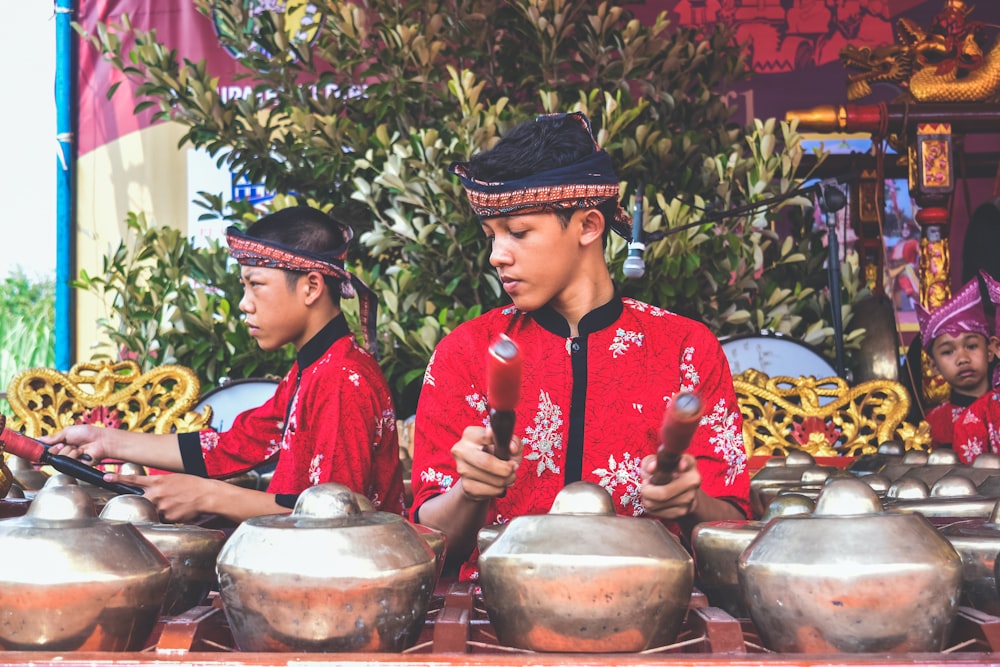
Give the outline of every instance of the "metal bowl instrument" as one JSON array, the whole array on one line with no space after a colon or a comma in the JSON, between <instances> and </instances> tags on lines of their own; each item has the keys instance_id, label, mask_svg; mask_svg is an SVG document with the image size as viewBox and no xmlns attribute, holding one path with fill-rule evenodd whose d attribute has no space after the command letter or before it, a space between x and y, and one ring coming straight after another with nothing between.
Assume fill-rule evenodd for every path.
<instances>
[{"instance_id":1,"label":"metal bowl instrument","mask_svg":"<svg viewBox=\"0 0 1000 667\"><path fill-rule=\"evenodd\" d=\"M785 493L775 496L762 520L718 521L702 523L693 528L691 542L696 567L698 587L707 597L710 604L726 611L737 618L747 618L749 615L740 590L737 571L738 558L767 522L776 517L811 513L814 508L814 500L801 494Z\"/></svg>"},{"instance_id":2,"label":"metal bowl instrument","mask_svg":"<svg viewBox=\"0 0 1000 667\"><path fill-rule=\"evenodd\" d=\"M634 652L671 643L675 638L690 602L694 576L693 560L674 535L657 519L616 516L611 497L604 488L588 482L572 482L559 492L548 514L519 516L511 520L502 531L486 530L495 540L479 540L482 550L478 563L484 604L500 644L535 651L584 652Z\"/></svg>"},{"instance_id":3,"label":"metal bowl instrument","mask_svg":"<svg viewBox=\"0 0 1000 667\"><path fill-rule=\"evenodd\" d=\"M402 516L378 511L362 511L353 492L343 485L328 483L314 486L301 493L292 514L264 516L245 520L227 541L218 558L217 567L220 595L237 648L244 651L330 652L401 651L414 643L422 628L435 583L435 553L424 538Z\"/></svg>"},{"instance_id":4,"label":"metal bowl instrument","mask_svg":"<svg viewBox=\"0 0 1000 667\"><path fill-rule=\"evenodd\" d=\"M226 539L225 532L193 525L160 523L156 505L143 496L135 495L120 495L110 499L99 514L100 518L111 521L121 521L130 523L167 558L171 567L171 576L160 613L169 616L176 615L203 602L216 582L215 567L218 555Z\"/></svg>"},{"instance_id":5,"label":"metal bowl instrument","mask_svg":"<svg viewBox=\"0 0 1000 667\"><path fill-rule=\"evenodd\" d=\"M102 521L97 516L92 499L77 485L57 485L39 490L26 516L0 521L0 543L5 565L0 574L0 646L3 650L96 651L134 651L142 648L156 621L170 577L170 566L165 557L130 524Z\"/></svg>"},{"instance_id":6,"label":"metal bowl instrument","mask_svg":"<svg viewBox=\"0 0 1000 667\"><path fill-rule=\"evenodd\" d=\"M961 556L963 563L963 583L962 598L964 604L993 615L1000 615L1000 593L997 586L996 571L997 556L1000 551L1000 520L995 506L993 511L988 519L972 519L953 523L939 528L940 532L952 545Z\"/></svg>"},{"instance_id":7,"label":"metal bowl instrument","mask_svg":"<svg viewBox=\"0 0 1000 667\"><path fill-rule=\"evenodd\" d=\"M791 653L884 653L941 651L948 639L957 613L962 579L962 559L948 541L919 513L884 511L874 491L860 479L842 478L831 480L820 495L813 515L777 517L765 526L738 559L740 586L754 626L769 650Z\"/></svg>"}]
</instances>

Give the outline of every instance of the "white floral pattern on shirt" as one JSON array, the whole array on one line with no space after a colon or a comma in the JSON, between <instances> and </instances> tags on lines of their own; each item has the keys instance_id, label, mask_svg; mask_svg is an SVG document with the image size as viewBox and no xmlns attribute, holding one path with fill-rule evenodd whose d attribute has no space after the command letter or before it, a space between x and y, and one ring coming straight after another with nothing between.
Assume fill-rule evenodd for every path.
<instances>
[{"instance_id":1,"label":"white floral pattern on shirt","mask_svg":"<svg viewBox=\"0 0 1000 667\"><path fill-rule=\"evenodd\" d=\"M477 392L473 392L472 394L466 395L465 399L468 405L481 415L486 415L487 411L487 402L485 397Z\"/></svg>"},{"instance_id":2,"label":"white floral pattern on shirt","mask_svg":"<svg viewBox=\"0 0 1000 667\"><path fill-rule=\"evenodd\" d=\"M534 426L527 427L525 432L524 449L525 453L523 459L529 461L537 461L536 475L541 476L544 471L548 470L556 474L560 473L560 467L555 463L556 451L563 449L561 430L563 423L561 407L553 403L549 395L544 391L540 391L538 409L534 421Z\"/></svg>"},{"instance_id":3,"label":"white floral pattern on shirt","mask_svg":"<svg viewBox=\"0 0 1000 667\"><path fill-rule=\"evenodd\" d=\"M624 305L635 311L648 314L655 317L662 317L673 313L671 311L627 297L622 299Z\"/></svg>"},{"instance_id":4,"label":"white floral pattern on shirt","mask_svg":"<svg viewBox=\"0 0 1000 667\"><path fill-rule=\"evenodd\" d=\"M311 485L316 485L320 483L321 477L321 465L324 457L321 453L315 455L310 462L308 473L308 478Z\"/></svg>"},{"instance_id":5,"label":"white floral pattern on shirt","mask_svg":"<svg viewBox=\"0 0 1000 667\"><path fill-rule=\"evenodd\" d=\"M695 366L692 362L695 349L692 347L686 347L683 352L680 368L682 378L680 390L686 392L694 391L700 383L700 376Z\"/></svg>"},{"instance_id":6,"label":"white floral pattern on shirt","mask_svg":"<svg viewBox=\"0 0 1000 667\"><path fill-rule=\"evenodd\" d=\"M436 349L431 355L424 373L423 382L424 385L435 386L435 380L432 374L432 369L434 364L436 353Z\"/></svg>"},{"instance_id":7,"label":"white floral pattern on shirt","mask_svg":"<svg viewBox=\"0 0 1000 667\"><path fill-rule=\"evenodd\" d=\"M714 452L720 455L727 464L727 470L725 480L726 486L732 486L737 476L745 470L747 461L742 431L736 428L737 415L736 411L728 409L724 399L720 399L713 408L711 413L702 418L700 425L711 429L712 434L709 438L709 442L714 448Z\"/></svg>"},{"instance_id":8,"label":"white floral pattern on shirt","mask_svg":"<svg viewBox=\"0 0 1000 667\"><path fill-rule=\"evenodd\" d=\"M617 358L629 350L630 343L634 343L638 347L642 346L645 334L632 331L626 331L619 327L616 331L616 335L608 349L612 352L612 358Z\"/></svg>"},{"instance_id":9,"label":"white floral pattern on shirt","mask_svg":"<svg viewBox=\"0 0 1000 667\"><path fill-rule=\"evenodd\" d=\"M420 473L420 480L426 483L436 483L442 493L447 491L454 485L454 479L451 475L436 471L432 468L428 468Z\"/></svg>"},{"instance_id":10,"label":"white floral pattern on shirt","mask_svg":"<svg viewBox=\"0 0 1000 667\"><path fill-rule=\"evenodd\" d=\"M633 516L641 516L644 512L640 497L641 477L640 470L641 458L632 456L630 452L624 452L622 461L618 463L613 455L609 456L607 468L598 468L593 470L592 474L599 478L599 485L607 490L613 497L620 492L619 504L626 508L630 508Z\"/></svg>"}]
</instances>

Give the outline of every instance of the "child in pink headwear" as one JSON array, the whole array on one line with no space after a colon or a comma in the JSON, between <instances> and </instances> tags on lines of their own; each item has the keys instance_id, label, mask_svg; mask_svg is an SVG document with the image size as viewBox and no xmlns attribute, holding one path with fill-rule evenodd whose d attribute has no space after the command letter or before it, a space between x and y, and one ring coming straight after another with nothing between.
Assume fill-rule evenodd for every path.
<instances>
[{"instance_id":1,"label":"child in pink headwear","mask_svg":"<svg viewBox=\"0 0 1000 667\"><path fill-rule=\"evenodd\" d=\"M1000 389L997 382L996 368L993 375L993 389L974 401L955 424L954 435L954 447L963 461L970 461L985 451L996 453L1000 452ZM986 284L991 301L995 304L1000 304L1000 284L985 272L980 273ZM991 355L1000 352L1000 339L997 335L997 325L994 321L994 330L989 338ZM994 320L1000 320L1000 308L999 306Z\"/></svg>"},{"instance_id":2,"label":"child in pink headwear","mask_svg":"<svg viewBox=\"0 0 1000 667\"><path fill-rule=\"evenodd\" d=\"M931 438L933 447L955 446L954 427L969 406L990 390L989 365L993 355L989 345L990 327L984 312L977 278L960 288L954 296L931 313L918 304L916 310L923 346L931 360L932 367L951 387L949 398L928 413L926 419L931 426ZM964 457L962 451L958 451L960 457Z\"/></svg>"}]
</instances>

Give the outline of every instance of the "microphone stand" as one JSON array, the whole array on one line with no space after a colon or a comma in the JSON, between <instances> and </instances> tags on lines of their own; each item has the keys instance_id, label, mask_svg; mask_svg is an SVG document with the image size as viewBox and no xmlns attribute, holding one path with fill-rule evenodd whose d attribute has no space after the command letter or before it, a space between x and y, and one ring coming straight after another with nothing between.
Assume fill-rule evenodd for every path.
<instances>
[{"instance_id":1,"label":"microphone stand","mask_svg":"<svg viewBox=\"0 0 1000 667\"><path fill-rule=\"evenodd\" d=\"M837 186L829 185L822 190L821 207L825 214L828 244L828 271L831 296L831 318L833 324L836 356L835 363L835 368L838 375L843 378L845 374L845 357L843 337L843 321L841 301L841 277L840 270L839 245L836 229L836 220L834 214L846 205L846 196Z\"/></svg>"}]
</instances>

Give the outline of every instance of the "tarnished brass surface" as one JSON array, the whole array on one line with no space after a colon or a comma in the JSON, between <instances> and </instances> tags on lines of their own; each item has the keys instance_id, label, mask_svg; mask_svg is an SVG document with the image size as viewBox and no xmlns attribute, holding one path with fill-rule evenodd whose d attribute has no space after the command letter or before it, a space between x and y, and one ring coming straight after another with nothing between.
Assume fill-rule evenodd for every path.
<instances>
[{"instance_id":1,"label":"tarnished brass surface","mask_svg":"<svg viewBox=\"0 0 1000 667\"><path fill-rule=\"evenodd\" d=\"M802 484L802 476L804 472L815 467L815 460L812 455L800 450L791 450L786 457L776 457L768 460L765 465L752 476L750 482L750 499L752 518L760 519L764 514L769 500L774 497L780 489Z\"/></svg>"},{"instance_id":2,"label":"tarnished brass surface","mask_svg":"<svg viewBox=\"0 0 1000 667\"><path fill-rule=\"evenodd\" d=\"M535 651L584 652L633 652L671 643L677 634L693 590L693 560L680 543L658 520L616 516L607 490L588 482L573 482L560 491L549 514L515 517L480 554L479 563L483 601L500 644Z\"/></svg>"},{"instance_id":3,"label":"tarnished brass surface","mask_svg":"<svg viewBox=\"0 0 1000 667\"><path fill-rule=\"evenodd\" d=\"M851 386L839 377L824 378L776 376L772 378L752 368L734 377L734 385L743 419L744 440L748 455L781 455L798 448L817 457L845 455L856 456L876 453L880 443L892 440L903 441L908 449L926 449L930 445L929 425L925 422L915 426L905 421L910 408L909 394L902 384L891 380L872 380ZM824 405L820 404L822 396L833 399Z\"/></svg>"},{"instance_id":4,"label":"tarnished brass surface","mask_svg":"<svg viewBox=\"0 0 1000 667\"><path fill-rule=\"evenodd\" d=\"M226 539L225 532L193 525L160 523L156 505L143 496L135 495L121 495L109 499L100 513L101 520L129 522L168 559L171 567L170 582L165 593L161 611L162 615L172 616L187 610L203 602L216 582L215 568L217 557Z\"/></svg>"},{"instance_id":5,"label":"tarnished brass surface","mask_svg":"<svg viewBox=\"0 0 1000 667\"><path fill-rule=\"evenodd\" d=\"M737 570L738 558L767 522L776 517L811 513L814 508L813 500L801 494L788 493L776 497L768 506L767 512L761 520L719 521L701 523L693 529L691 539L694 558L698 575L698 585L712 606L721 608L737 618L749 618L748 612L740 591Z\"/></svg>"},{"instance_id":6,"label":"tarnished brass surface","mask_svg":"<svg viewBox=\"0 0 1000 667\"><path fill-rule=\"evenodd\" d=\"M23 458L9 454L5 454L6 465L13 477L13 480L26 492L31 496L39 489L43 487L48 478L48 475L34 467L32 463Z\"/></svg>"},{"instance_id":7,"label":"tarnished brass surface","mask_svg":"<svg viewBox=\"0 0 1000 667\"><path fill-rule=\"evenodd\" d=\"M956 522L940 528L942 535L947 538L962 558L963 566L963 580L962 599L964 604L993 615L1000 615L1000 595L997 584L996 571L997 556L1000 551L1000 523L995 509L987 519L978 519Z\"/></svg>"},{"instance_id":8,"label":"tarnished brass surface","mask_svg":"<svg viewBox=\"0 0 1000 667\"><path fill-rule=\"evenodd\" d=\"M435 582L435 553L410 523L397 514L361 511L352 491L339 484L328 483L311 487L302 493L292 514L250 518L242 523L225 544L216 562L220 593L236 645L241 651L363 652L400 651L412 645L421 631Z\"/></svg>"},{"instance_id":9,"label":"tarnished brass surface","mask_svg":"<svg viewBox=\"0 0 1000 667\"><path fill-rule=\"evenodd\" d=\"M14 377L7 388L7 398L13 413L9 427L33 437L51 434L75 423L90 423L134 431L163 433L196 431L206 427L211 419L210 409L201 414L193 410L198 401L200 384L194 372L185 366L165 364L143 373L134 361L94 362L77 364L67 373L48 368L29 369Z\"/></svg>"},{"instance_id":10,"label":"tarnished brass surface","mask_svg":"<svg viewBox=\"0 0 1000 667\"><path fill-rule=\"evenodd\" d=\"M828 482L811 516L776 517L764 527L738 559L740 587L754 625L768 649L788 653L884 653L941 651L948 639L957 611L962 579L961 559L953 547L925 518L917 514L883 512L878 497L862 480L838 477Z\"/></svg>"},{"instance_id":11,"label":"tarnished brass surface","mask_svg":"<svg viewBox=\"0 0 1000 667\"><path fill-rule=\"evenodd\" d=\"M75 651L135 651L142 648L156 621L170 575L169 562L132 525L98 520L91 498L77 485L54 486L39 490L26 516L0 521L0 550L5 556L0 575L0 649L8 651L35 650Z\"/></svg>"}]
</instances>

